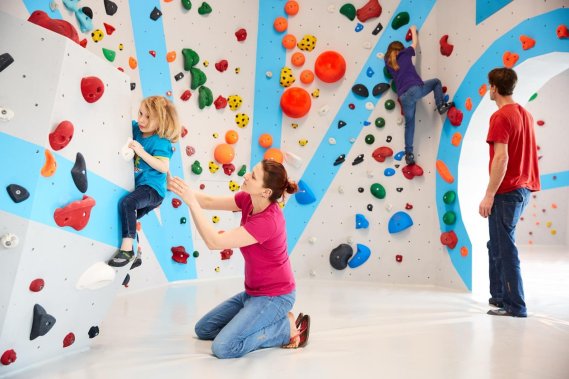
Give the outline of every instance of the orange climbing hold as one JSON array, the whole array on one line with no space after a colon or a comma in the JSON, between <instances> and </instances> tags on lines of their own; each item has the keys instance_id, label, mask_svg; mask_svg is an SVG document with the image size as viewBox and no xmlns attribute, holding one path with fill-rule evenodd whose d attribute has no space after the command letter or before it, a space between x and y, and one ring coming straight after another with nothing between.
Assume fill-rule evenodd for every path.
<instances>
[{"instance_id":1,"label":"orange climbing hold","mask_svg":"<svg viewBox=\"0 0 569 379\"><path fill-rule=\"evenodd\" d=\"M288 117L295 118L300 118L306 115L309 111L311 107L311 100L310 96L307 91L301 88L297 87L292 87L285 90L281 96L280 104L282 110Z\"/></svg>"},{"instance_id":2,"label":"orange climbing hold","mask_svg":"<svg viewBox=\"0 0 569 379\"><path fill-rule=\"evenodd\" d=\"M264 148L268 148L272 146L273 140L271 135L267 133L263 133L265 134L261 134L258 140L259 145L263 147Z\"/></svg>"},{"instance_id":3,"label":"orange climbing hold","mask_svg":"<svg viewBox=\"0 0 569 379\"><path fill-rule=\"evenodd\" d=\"M527 50L533 48L535 45L536 41L530 37L525 35L521 35L520 38L520 42L521 40L523 50Z\"/></svg>"},{"instance_id":4,"label":"orange climbing hold","mask_svg":"<svg viewBox=\"0 0 569 379\"><path fill-rule=\"evenodd\" d=\"M175 61L176 57L176 51L171 51L167 53L166 58L167 62L171 63L171 62Z\"/></svg>"},{"instance_id":5,"label":"orange climbing hold","mask_svg":"<svg viewBox=\"0 0 569 379\"><path fill-rule=\"evenodd\" d=\"M221 144L217 145L214 151L214 157L216 161L222 164L227 164L231 163L234 158L235 154L233 147L229 144Z\"/></svg>"},{"instance_id":6,"label":"orange climbing hold","mask_svg":"<svg viewBox=\"0 0 569 379\"><path fill-rule=\"evenodd\" d=\"M292 16L296 15L299 11L299 5L297 1L291 0L289 2L288 0L284 7L284 10L287 15Z\"/></svg>"},{"instance_id":7,"label":"orange climbing hold","mask_svg":"<svg viewBox=\"0 0 569 379\"><path fill-rule=\"evenodd\" d=\"M133 57L131 56L129 59L129 64L130 68L134 70L135 69L137 68L137 60Z\"/></svg>"},{"instance_id":8,"label":"orange climbing hold","mask_svg":"<svg viewBox=\"0 0 569 379\"><path fill-rule=\"evenodd\" d=\"M284 156L282 152L277 148L269 148L265 153L264 155L264 159L268 160L272 160L279 163L283 163Z\"/></svg>"},{"instance_id":9,"label":"orange climbing hold","mask_svg":"<svg viewBox=\"0 0 569 379\"><path fill-rule=\"evenodd\" d=\"M305 62L305 57L303 53L299 52L295 52L291 57L291 64L297 67L301 67Z\"/></svg>"},{"instance_id":10,"label":"orange climbing hold","mask_svg":"<svg viewBox=\"0 0 569 379\"><path fill-rule=\"evenodd\" d=\"M44 165L41 170L41 175L45 177L49 177L53 175L55 172L57 168L57 164L55 158L51 152L50 150L45 150L45 161Z\"/></svg>"},{"instance_id":11,"label":"orange climbing hold","mask_svg":"<svg viewBox=\"0 0 569 379\"><path fill-rule=\"evenodd\" d=\"M556 30L557 37L560 39L568 38L569 36L569 29L564 25L562 24L558 26Z\"/></svg>"},{"instance_id":12,"label":"orange climbing hold","mask_svg":"<svg viewBox=\"0 0 569 379\"><path fill-rule=\"evenodd\" d=\"M315 62L315 73L318 78L324 82L329 83L333 83L343 78L346 71L346 62L343 56L339 53L335 51L325 51L319 55Z\"/></svg>"},{"instance_id":13,"label":"orange climbing hold","mask_svg":"<svg viewBox=\"0 0 569 379\"><path fill-rule=\"evenodd\" d=\"M238 134L235 130L228 130L225 135L225 139L226 143L231 144L235 144L238 140L239 139Z\"/></svg>"},{"instance_id":14,"label":"orange climbing hold","mask_svg":"<svg viewBox=\"0 0 569 379\"><path fill-rule=\"evenodd\" d=\"M469 111L473 110L472 109L472 101L470 97L466 99L465 104L465 108Z\"/></svg>"},{"instance_id":15,"label":"orange climbing hold","mask_svg":"<svg viewBox=\"0 0 569 379\"><path fill-rule=\"evenodd\" d=\"M281 33L288 29L288 22L286 18L282 17L276 17L273 24L274 29L279 33Z\"/></svg>"},{"instance_id":16,"label":"orange climbing hold","mask_svg":"<svg viewBox=\"0 0 569 379\"><path fill-rule=\"evenodd\" d=\"M452 137L451 140L451 144L458 147L460 145L462 138L462 137L461 133L457 132L455 132Z\"/></svg>"},{"instance_id":17,"label":"orange climbing hold","mask_svg":"<svg viewBox=\"0 0 569 379\"><path fill-rule=\"evenodd\" d=\"M303 70L300 75L300 81L304 84L311 84L314 80L314 73L310 70Z\"/></svg>"},{"instance_id":18,"label":"orange climbing hold","mask_svg":"<svg viewBox=\"0 0 569 379\"><path fill-rule=\"evenodd\" d=\"M282 45L287 49L292 49L296 46L297 40L295 36L291 34L288 34L284 36L282 40Z\"/></svg>"},{"instance_id":19,"label":"orange climbing hold","mask_svg":"<svg viewBox=\"0 0 569 379\"><path fill-rule=\"evenodd\" d=\"M460 249L460 253L462 257L464 257L468 256L469 252L468 248L466 246L462 246Z\"/></svg>"},{"instance_id":20,"label":"orange climbing hold","mask_svg":"<svg viewBox=\"0 0 569 379\"><path fill-rule=\"evenodd\" d=\"M478 92L481 97L482 97L486 94L487 90L487 86L488 85L484 84L479 88Z\"/></svg>"},{"instance_id":21,"label":"orange climbing hold","mask_svg":"<svg viewBox=\"0 0 569 379\"><path fill-rule=\"evenodd\" d=\"M510 68L514 67L514 66L517 62L519 58L519 56L518 54L507 51L503 54L503 62L505 67Z\"/></svg>"},{"instance_id":22,"label":"orange climbing hold","mask_svg":"<svg viewBox=\"0 0 569 379\"><path fill-rule=\"evenodd\" d=\"M452 183L454 182L454 178L447 166L442 160L437 160L436 163L436 167L437 171L443 180L448 183Z\"/></svg>"}]
</instances>

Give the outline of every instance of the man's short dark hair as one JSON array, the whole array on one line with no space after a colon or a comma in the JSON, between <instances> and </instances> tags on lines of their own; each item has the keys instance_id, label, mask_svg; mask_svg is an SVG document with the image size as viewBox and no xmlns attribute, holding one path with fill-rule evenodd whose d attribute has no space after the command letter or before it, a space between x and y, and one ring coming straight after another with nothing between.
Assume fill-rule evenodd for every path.
<instances>
[{"instance_id":1,"label":"man's short dark hair","mask_svg":"<svg viewBox=\"0 0 569 379\"><path fill-rule=\"evenodd\" d=\"M499 94L503 96L507 96L512 95L517 82L517 76L516 72L512 69L503 67L505 68L496 68L490 71L488 75L489 83L495 86Z\"/></svg>"}]
</instances>

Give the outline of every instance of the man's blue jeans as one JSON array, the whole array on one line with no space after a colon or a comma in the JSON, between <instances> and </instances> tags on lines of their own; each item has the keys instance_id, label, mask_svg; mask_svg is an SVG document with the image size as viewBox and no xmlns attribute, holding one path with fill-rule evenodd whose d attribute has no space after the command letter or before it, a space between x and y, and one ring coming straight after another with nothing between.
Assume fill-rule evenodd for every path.
<instances>
[{"instance_id":1,"label":"man's blue jeans","mask_svg":"<svg viewBox=\"0 0 569 379\"><path fill-rule=\"evenodd\" d=\"M415 119L416 103L432 91L434 91L435 102L437 107L441 106L443 104L444 100L441 83L439 79L431 79L424 82L423 86L416 85L411 87L404 93L400 97L400 101L402 106L405 119L405 152L413 152L413 144L415 125Z\"/></svg>"},{"instance_id":2,"label":"man's blue jeans","mask_svg":"<svg viewBox=\"0 0 569 379\"><path fill-rule=\"evenodd\" d=\"M251 296L242 292L223 302L200 319L195 326L195 331L199 339L213 340L212 349L213 354L219 358L237 358L257 349L282 346L288 344L290 340L290 324L287 315L294 305L295 299L295 291L288 294L279 296Z\"/></svg>"},{"instance_id":3,"label":"man's blue jeans","mask_svg":"<svg viewBox=\"0 0 569 379\"><path fill-rule=\"evenodd\" d=\"M494 201L489 218L489 230L490 238L488 242L490 289L491 296L497 300L503 302L503 308L510 313L519 317L527 317L527 311L524 296L523 285L517 248L515 244L515 236L516 226L523 212L529 201L530 191L524 187L510 192L495 195Z\"/></svg>"}]
</instances>

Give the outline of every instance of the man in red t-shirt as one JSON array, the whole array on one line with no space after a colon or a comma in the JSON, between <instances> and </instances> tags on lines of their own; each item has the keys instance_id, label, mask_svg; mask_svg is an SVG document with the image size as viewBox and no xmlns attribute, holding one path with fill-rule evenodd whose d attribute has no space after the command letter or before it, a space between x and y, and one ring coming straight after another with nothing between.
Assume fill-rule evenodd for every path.
<instances>
[{"instance_id":1,"label":"man in red t-shirt","mask_svg":"<svg viewBox=\"0 0 569 379\"><path fill-rule=\"evenodd\" d=\"M487 139L490 149L490 162L489 167L490 177L486 193L479 206L479 212L482 217L488 217L490 238L488 242L490 289L491 297L488 302L500 309L487 311L489 315L523 317L527 317L518 251L515 245L515 233L516 225L529 200L529 194L540 189L537 149L533 125L533 117L522 106L514 102L512 96L517 80L517 76L514 70L507 68L496 68L489 72L490 98L495 101L499 109L491 117Z\"/></svg>"}]
</instances>

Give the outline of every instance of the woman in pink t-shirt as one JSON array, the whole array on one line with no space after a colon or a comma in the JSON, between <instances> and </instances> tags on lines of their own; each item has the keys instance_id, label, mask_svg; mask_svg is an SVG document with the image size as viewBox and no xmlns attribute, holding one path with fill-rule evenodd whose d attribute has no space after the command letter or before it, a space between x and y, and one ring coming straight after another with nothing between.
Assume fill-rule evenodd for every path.
<instances>
[{"instance_id":1,"label":"woman in pink t-shirt","mask_svg":"<svg viewBox=\"0 0 569 379\"><path fill-rule=\"evenodd\" d=\"M239 247L245 259L245 290L222 303L205 315L195 326L196 335L201 339L213 340L212 351L219 358L237 358L257 349L279 346L289 348L303 347L307 344L310 324L310 317L301 313L296 320L290 311L295 303L295 282L287 251L286 227L283 214L277 202L286 192L292 194L298 190L297 183L289 181L284 165L270 160L263 160L244 176L242 191L233 196L212 196L191 190L182 179L169 177L168 188L179 196L189 206L196 228L210 250L219 250ZM213 210L242 211L241 226L219 234L205 216L203 209Z\"/></svg>"}]
</instances>

